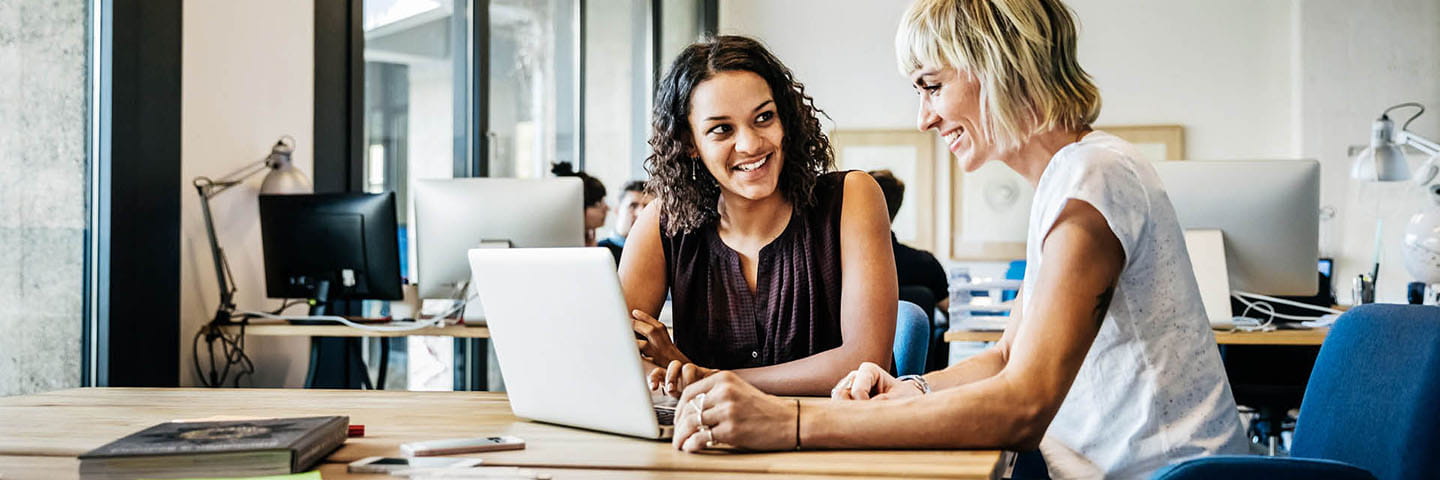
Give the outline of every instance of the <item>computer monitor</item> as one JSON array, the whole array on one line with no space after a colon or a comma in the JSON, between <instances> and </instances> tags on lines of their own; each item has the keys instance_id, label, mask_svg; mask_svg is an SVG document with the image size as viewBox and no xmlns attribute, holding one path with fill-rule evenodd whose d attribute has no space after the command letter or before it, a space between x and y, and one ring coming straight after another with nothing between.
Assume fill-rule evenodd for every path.
<instances>
[{"instance_id":1,"label":"computer monitor","mask_svg":"<svg viewBox=\"0 0 1440 480\"><path fill-rule=\"evenodd\" d=\"M1165 187L1183 229L1217 229L1222 232L1230 289L1266 295L1316 295L1318 253L1320 164L1313 160L1270 160L1266 161L1178 161L1156 162L1156 169Z\"/></svg>"},{"instance_id":2,"label":"computer monitor","mask_svg":"<svg viewBox=\"0 0 1440 480\"><path fill-rule=\"evenodd\" d=\"M259 197L260 216L267 296L273 298L303 298L316 300L321 308L314 313L322 313L325 302L332 300L402 300L395 201L394 192L380 194L341 194L263 195Z\"/></svg>"},{"instance_id":3,"label":"computer monitor","mask_svg":"<svg viewBox=\"0 0 1440 480\"><path fill-rule=\"evenodd\" d=\"M471 278L467 254L470 249L489 245L531 248L584 246L584 213L583 186L577 177L539 179L487 178L419 179L414 185L413 197L415 212L413 223L416 234L416 274L418 293L421 298L450 298L458 296L458 288Z\"/></svg>"}]
</instances>

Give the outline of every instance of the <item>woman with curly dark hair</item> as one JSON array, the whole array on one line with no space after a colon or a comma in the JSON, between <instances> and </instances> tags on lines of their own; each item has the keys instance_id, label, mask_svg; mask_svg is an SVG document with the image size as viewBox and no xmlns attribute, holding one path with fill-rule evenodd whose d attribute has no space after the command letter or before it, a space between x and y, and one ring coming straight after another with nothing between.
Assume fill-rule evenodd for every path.
<instances>
[{"instance_id":1,"label":"woman with curly dark hair","mask_svg":"<svg viewBox=\"0 0 1440 480\"><path fill-rule=\"evenodd\" d=\"M896 277L885 200L876 182L864 172L833 172L832 150L819 122L820 111L785 66L754 39L724 35L685 48L660 83L654 107L648 188L656 197L633 226L619 271L643 354L657 366L650 374L651 386L677 397L686 385L727 369L767 392L781 394L826 395L837 380L862 361L890 364L897 308ZM668 290L673 298L674 342L656 319Z\"/></svg>"}]
</instances>

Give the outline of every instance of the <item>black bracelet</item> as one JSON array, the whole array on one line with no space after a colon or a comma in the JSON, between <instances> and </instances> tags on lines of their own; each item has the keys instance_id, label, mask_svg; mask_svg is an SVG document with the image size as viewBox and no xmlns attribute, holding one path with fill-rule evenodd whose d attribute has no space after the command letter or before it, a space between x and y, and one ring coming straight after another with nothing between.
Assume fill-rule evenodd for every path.
<instances>
[{"instance_id":1,"label":"black bracelet","mask_svg":"<svg viewBox=\"0 0 1440 480\"><path fill-rule=\"evenodd\" d=\"M794 449L797 451L801 450L800 423L800 401L795 398L796 416L795 441L795 445Z\"/></svg>"}]
</instances>

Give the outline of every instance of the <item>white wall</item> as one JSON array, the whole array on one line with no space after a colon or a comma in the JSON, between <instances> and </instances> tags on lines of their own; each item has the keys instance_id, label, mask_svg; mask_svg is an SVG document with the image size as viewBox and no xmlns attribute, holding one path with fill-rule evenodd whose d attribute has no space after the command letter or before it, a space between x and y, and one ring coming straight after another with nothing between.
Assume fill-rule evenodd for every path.
<instances>
[{"instance_id":1,"label":"white wall","mask_svg":"<svg viewBox=\"0 0 1440 480\"><path fill-rule=\"evenodd\" d=\"M1386 105L1415 100L1440 109L1440 6L1433 0L1389 0L1381 2L1352 2L1340 0L1219 0L1200 2L1146 2L1131 0L1069 0L1080 22L1079 59L1101 87L1104 106L1098 125L1184 124L1189 159L1252 159L1315 158L1323 163L1322 205L1335 209L1337 218L1322 223L1321 253L1337 258L1340 300L1348 299L1349 278L1370 267L1376 212L1387 212L1379 299L1399 302L1409 277L1400 266L1399 239L1404 220L1420 205L1414 192L1392 186L1358 185L1348 179L1348 146L1366 143L1369 124ZM836 128L912 128L916 101L894 68L893 33L908 1L826 0L722 0L721 32L757 36L794 70L821 106L835 118ZM949 193L945 181L937 180L937 245L948 245ZM1415 122L1416 132L1440 137L1436 113ZM951 161L937 158L937 178L947 178Z\"/></svg>"},{"instance_id":2,"label":"white wall","mask_svg":"<svg viewBox=\"0 0 1440 480\"><path fill-rule=\"evenodd\" d=\"M1348 179L1351 159L1346 153L1352 145L1368 145L1370 124L1387 106L1414 101L1431 108L1411 125L1411 130L1432 139L1440 139L1440 11L1440 3L1433 0L1389 0L1381 2L1353 2L1341 0L1303 0L1299 14L1299 57L1304 69L1297 88L1300 100L1298 132L1302 140L1302 155L1322 161L1322 204L1337 206L1337 217L1322 223L1321 252L1337 258L1337 289L1342 302L1349 298L1350 279L1373 266L1376 217L1384 217L1377 300L1403 303L1406 283L1412 280L1403 267L1400 247L1404 224L1411 215L1427 204L1417 189L1407 184L1361 184ZM1410 110L1395 111L1397 124L1410 116ZM1412 168L1425 159L1418 155L1411 155Z\"/></svg>"},{"instance_id":3,"label":"white wall","mask_svg":"<svg viewBox=\"0 0 1440 480\"><path fill-rule=\"evenodd\" d=\"M197 195L187 181L197 176L220 176L264 157L278 137L289 134L296 139L295 164L309 175L313 172L313 3L288 0L210 1L187 1L183 9L181 145L183 186L175 193L181 197L181 385L197 384L191 356L191 337L212 316L219 299ZM245 185L230 190L212 200L217 233L226 251L238 290L235 303L242 309L273 309L278 303L265 297L258 217L257 194L260 175ZM246 349L256 365L255 386L297 386L302 384L308 359L308 339L249 336Z\"/></svg>"}]
</instances>

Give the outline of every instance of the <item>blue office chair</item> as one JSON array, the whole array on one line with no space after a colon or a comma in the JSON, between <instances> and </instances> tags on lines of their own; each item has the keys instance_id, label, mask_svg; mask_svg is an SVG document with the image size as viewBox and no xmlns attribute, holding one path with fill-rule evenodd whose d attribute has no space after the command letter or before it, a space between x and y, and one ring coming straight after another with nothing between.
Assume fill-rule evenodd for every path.
<instances>
[{"instance_id":1,"label":"blue office chair","mask_svg":"<svg viewBox=\"0 0 1440 480\"><path fill-rule=\"evenodd\" d=\"M900 301L897 310L897 322L895 334L893 352L896 362L895 369L897 375L920 374L925 373L930 328L929 319L924 310L915 304L907 301Z\"/></svg>"},{"instance_id":2,"label":"blue office chair","mask_svg":"<svg viewBox=\"0 0 1440 480\"><path fill-rule=\"evenodd\" d=\"M1197 459L1172 465L1156 473L1154 479L1174 480L1223 477L1229 480L1285 478L1367 478L1392 479L1433 478L1440 473L1440 379L1440 307L1409 305L1375 304L1356 307L1339 318L1321 348L1300 409L1291 450L1293 458L1222 456Z\"/></svg>"}]
</instances>

